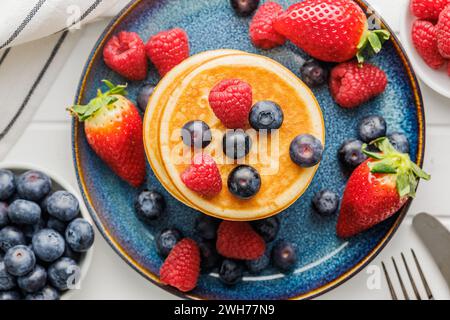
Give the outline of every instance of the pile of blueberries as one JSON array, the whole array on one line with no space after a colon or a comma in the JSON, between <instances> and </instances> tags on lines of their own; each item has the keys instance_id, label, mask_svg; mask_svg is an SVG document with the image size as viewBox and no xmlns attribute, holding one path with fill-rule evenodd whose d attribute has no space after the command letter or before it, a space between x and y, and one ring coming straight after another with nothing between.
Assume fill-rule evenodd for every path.
<instances>
[{"instance_id":1,"label":"pile of blueberries","mask_svg":"<svg viewBox=\"0 0 450 320\"><path fill-rule=\"evenodd\" d=\"M80 280L80 269L79 264L83 255L92 245L94 241L94 231L90 223L80 217L79 203L75 196L65 190L52 191L52 180L46 175L38 171L28 171L16 177L12 171L1 169L0 174L0 300L56 300L60 298L61 293L70 289Z\"/></svg>"},{"instance_id":2,"label":"pile of blueberries","mask_svg":"<svg viewBox=\"0 0 450 320\"><path fill-rule=\"evenodd\" d=\"M297 253L295 245L285 240L275 240L279 232L280 226L280 221L278 216L251 222L253 228L268 244L268 249L265 255L258 259L244 262L230 259L220 256L216 249L217 230L221 220L201 214L196 220L195 225L195 238L200 250L201 256L201 265L203 273L218 272L220 280L227 285L234 285L240 282L246 269L250 274L259 274L270 266L274 266L282 272L290 272L297 262ZM163 215L166 207L164 197L155 191L150 191L146 190L139 194L135 202L136 214L141 221L150 225L156 221ZM177 228L171 227L162 230L156 237L156 248L161 258L165 259L177 243L184 238L183 232Z\"/></svg>"}]
</instances>

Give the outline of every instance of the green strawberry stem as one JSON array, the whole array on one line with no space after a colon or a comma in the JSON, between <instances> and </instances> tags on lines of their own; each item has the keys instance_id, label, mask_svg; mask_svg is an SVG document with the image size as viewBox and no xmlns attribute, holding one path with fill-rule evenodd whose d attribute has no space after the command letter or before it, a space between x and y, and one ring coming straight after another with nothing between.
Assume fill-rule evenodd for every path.
<instances>
[{"instance_id":1,"label":"green strawberry stem","mask_svg":"<svg viewBox=\"0 0 450 320\"><path fill-rule=\"evenodd\" d=\"M400 197L408 196L409 197L414 197L419 179L430 180L431 176L424 171L416 164L411 160L408 154L398 152L392 145L386 137L382 137L370 143L371 145L375 145L381 152L374 152L367 150L367 145L364 143L362 150L367 156L375 160L368 163L368 165L372 173L391 174L396 175L396 187Z\"/></svg>"},{"instance_id":2,"label":"green strawberry stem","mask_svg":"<svg viewBox=\"0 0 450 320\"><path fill-rule=\"evenodd\" d=\"M83 122L91 117L98 111L104 107L111 105L118 100L116 95L122 95L126 97L127 93L126 89L127 85L115 85L111 82L107 80L101 80L110 89L104 93L98 88L97 97L93 99L86 105L75 105L69 108L68 107L68 111L79 119L79 121Z\"/></svg>"},{"instance_id":3,"label":"green strawberry stem","mask_svg":"<svg viewBox=\"0 0 450 320\"><path fill-rule=\"evenodd\" d=\"M366 30L361 39L357 47L358 51L356 55L359 63L362 64L365 59L365 54L368 54L369 56L374 55L380 52L382 48L383 43L389 39L391 35L389 31L382 29L378 30Z\"/></svg>"}]
</instances>

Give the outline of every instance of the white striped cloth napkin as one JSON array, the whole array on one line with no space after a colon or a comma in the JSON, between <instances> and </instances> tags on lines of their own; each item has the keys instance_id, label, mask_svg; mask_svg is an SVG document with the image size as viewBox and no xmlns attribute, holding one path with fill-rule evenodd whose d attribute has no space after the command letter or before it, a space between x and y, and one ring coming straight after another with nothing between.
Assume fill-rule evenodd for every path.
<instances>
[{"instance_id":1,"label":"white striped cloth napkin","mask_svg":"<svg viewBox=\"0 0 450 320\"><path fill-rule=\"evenodd\" d=\"M46 93L61 69L80 35L78 31L83 25L96 20L113 16L130 1L128 0L1 0L0 5L0 150L0 160L4 157L23 131L44 98Z\"/></svg>"}]
</instances>

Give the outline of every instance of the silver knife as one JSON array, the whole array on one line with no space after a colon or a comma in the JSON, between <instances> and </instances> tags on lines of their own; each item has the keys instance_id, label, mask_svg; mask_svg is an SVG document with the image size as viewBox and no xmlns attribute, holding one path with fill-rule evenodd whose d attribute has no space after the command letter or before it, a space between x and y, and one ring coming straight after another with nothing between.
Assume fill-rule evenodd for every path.
<instances>
[{"instance_id":1,"label":"silver knife","mask_svg":"<svg viewBox=\"0 0 450 320\"><path fill-rule=\"evenodd\" d=\"M421 213L413 218L413 227L425 245L428 249L439 268L446 281L449 288L450 288L450 232L445 226L434 217L426 213Z\"/></svg>"}]
</instances>

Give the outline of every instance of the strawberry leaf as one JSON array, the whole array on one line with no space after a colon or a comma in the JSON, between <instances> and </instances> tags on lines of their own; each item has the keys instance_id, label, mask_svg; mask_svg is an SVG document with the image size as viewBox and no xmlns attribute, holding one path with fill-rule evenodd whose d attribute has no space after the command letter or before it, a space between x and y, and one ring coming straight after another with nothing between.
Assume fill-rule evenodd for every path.
<instances>
[{"instance_id":1,"label":"strawberry leaf","mask_svg":"<svg viewBox=\"0 0 450 320\"><path fill-rule=\"evenodd\" d=\"M372 56L380 52L382 48L383 43L387 41L391 37L390 32L386 30L367 30L362 36L357 46L358 50L356 56L359 64L361 65L365 60L365 56Z\"/></svg>"},{"instance_id":2,"label":"strawberry leaf","mask_svg":"<svg viewBox=\"0 0 450 320\"><path fill-rule=\"evenodd\" d=\"M403 197L410 194L411 190L409 175L405 174L400 174L402 175L398 175L396 179L396 187L400 197Z\"/></svg>"},{"instance_id":3,"label":"strawberry leaf","mask_svg":"<svg viewBox=\"0 0 450 320\"><path fill-rule=\"evenodd\" d=\"M369 169L370 167L372 173L376 173L393 174L397 173L397 170L393 164L392 164L390 159L387 158L380 161L373 162L369 163Z\"/></svg>"},{"instance_id":4,"label":"strawberry leaf","mask_svg":"<svg viewBox=\"0 0 450 320\"><path fill-rule=\"evenodd\" d=\"M103 83L110 89L104 93L99 89L97 91L97 97L93 98L87 105L75 105L68 109L68 110L82 122L87 120L91 117L98 111L104 107L113 104L118 100L117 95L121 95L125 96L127 94L126 89L127 85L115 85L111 82L107 80L103 80Z\"/></svg>"}]
</instances>

